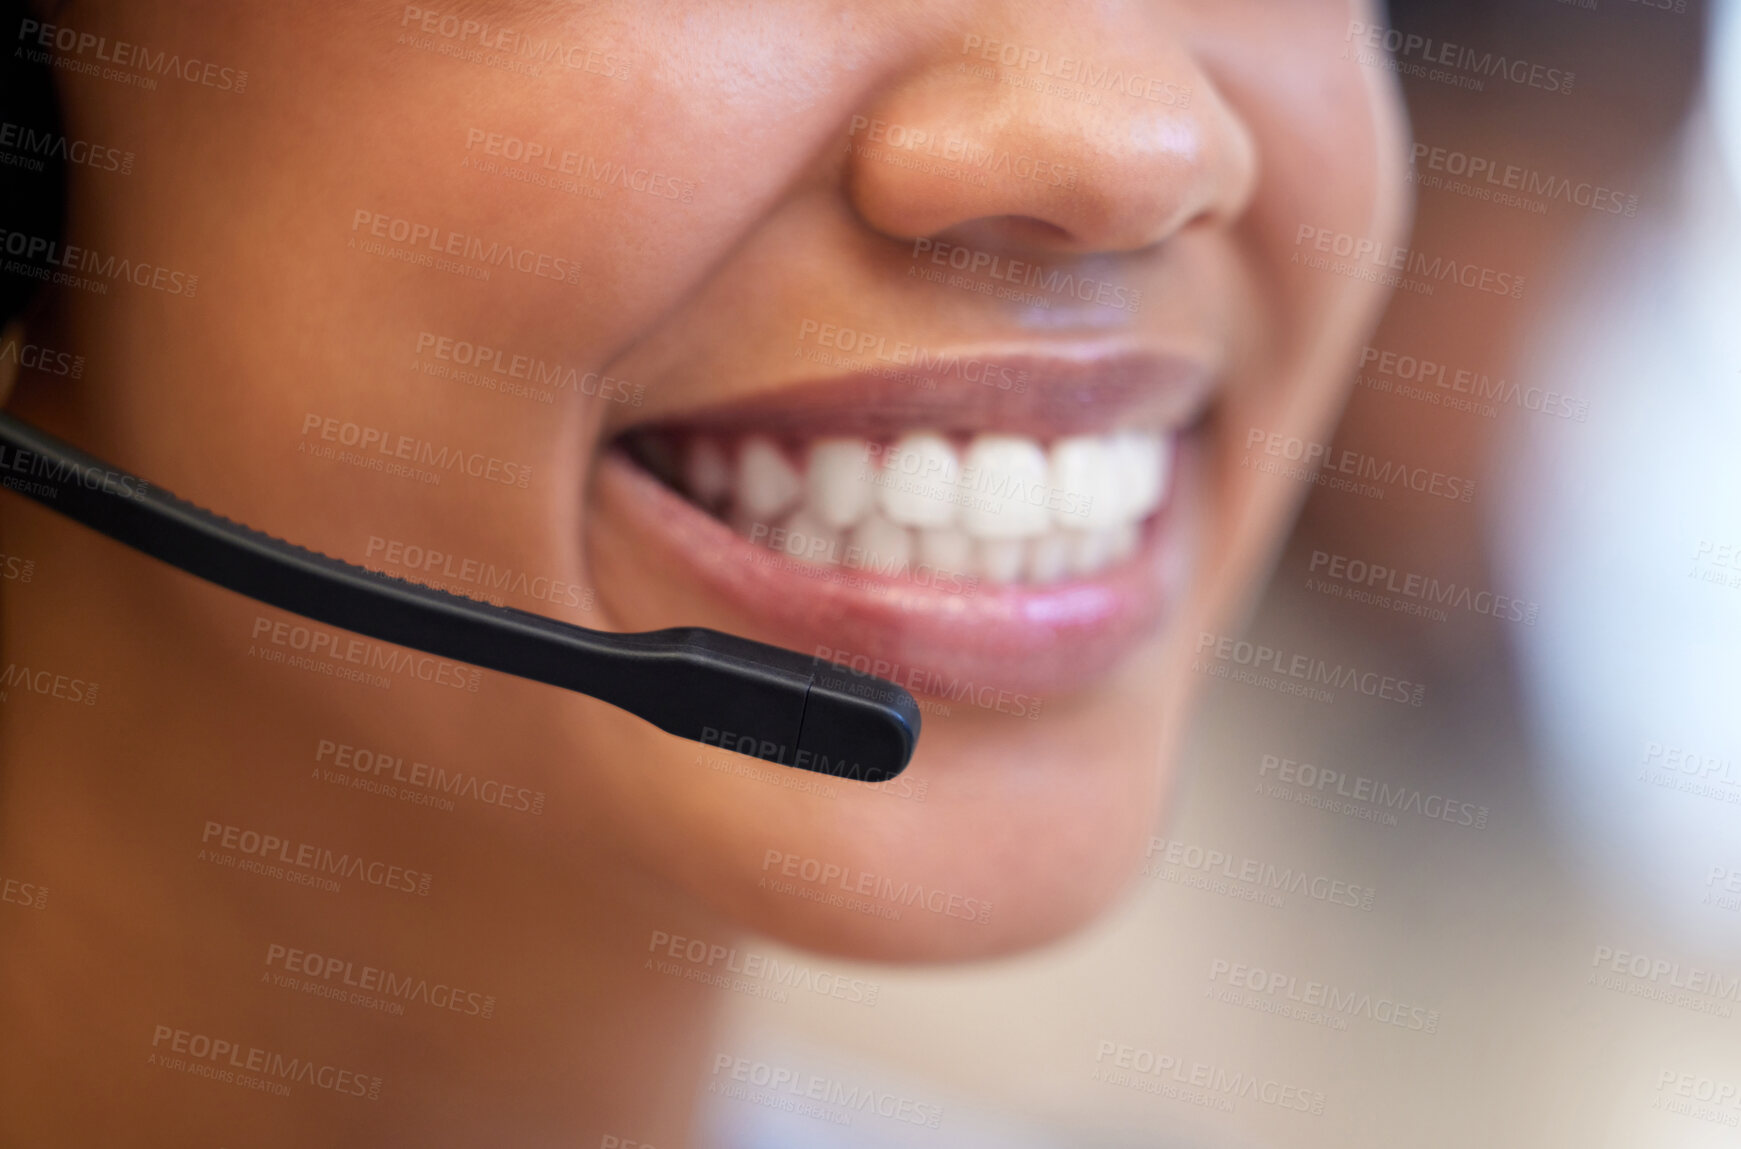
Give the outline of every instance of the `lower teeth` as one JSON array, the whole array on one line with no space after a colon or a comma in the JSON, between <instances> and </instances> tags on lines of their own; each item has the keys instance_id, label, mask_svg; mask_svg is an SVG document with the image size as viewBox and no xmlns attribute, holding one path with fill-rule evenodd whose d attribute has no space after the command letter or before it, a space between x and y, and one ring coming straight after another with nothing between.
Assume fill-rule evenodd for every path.
<instances>
[{"instance_id":1,"label":"lower teeth","mask_svg":"<svg viewBox=\"0 0 1741 1149\"><path fill-rule=\"evenodd\" d=\"M1129 557L1137 547L1139 527L1129 526L1094 532L1054 532L1035 540L970 540L962 531L913 531L880 519L868 521L849 532L833 531L801 509L781 523L733 521L734 530L754 544L818 566L838 566L894 578L908 577L925 580L938 575L980 579L997 584L1048 585L1094 574Z\"/></svg>"}]
</instances>

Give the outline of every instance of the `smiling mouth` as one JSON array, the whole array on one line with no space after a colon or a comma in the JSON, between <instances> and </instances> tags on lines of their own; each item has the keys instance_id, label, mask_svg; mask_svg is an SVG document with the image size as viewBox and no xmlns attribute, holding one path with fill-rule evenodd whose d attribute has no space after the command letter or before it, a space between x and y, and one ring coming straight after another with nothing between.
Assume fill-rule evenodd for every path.
<instances>
[{"instance_id":1,"label":"smiling mouth","mask_svg":"<svg viewBox=\"0 0 1741 1149\"><path fill-rule=\"evenodd\" d=\"M812 653L844 653L899 681L904 667L922 680L901 682L922 695L933 678L969 676L1013 689L1068 691L1108 669L1152 631L1181 576L1186 533L1178 505L1190 490L1191 426L1208 404L1209 374L1183 361L1103 356L1082 361L1026 360L993 383L933 374L861 375L790 386L744 401L630 428L605 453L601 470L601 513L636 549L653 548L677 560L683 576L766 639Z\"/></svg>"},{"instance_id":2,"label":"smiling mouth","mask_svg":"<svg viewBox=\"0 0 1741 1149\"><path fill-rule=\"evenodd\" d=\"M839 435L776 438L763 432L725 433L698 428L647 431L630 437L625 444L634 458L695 507L721 520L751 544L823 567L840 566L885 578L1049 585L1097 574L1135 554L1143 526L1163 504L1171 474L1172 436L1159 431L1128 430L1041 439L992 431L966 435L933 428L912 429L891 440Z\"/></svg>"}]
</instances>

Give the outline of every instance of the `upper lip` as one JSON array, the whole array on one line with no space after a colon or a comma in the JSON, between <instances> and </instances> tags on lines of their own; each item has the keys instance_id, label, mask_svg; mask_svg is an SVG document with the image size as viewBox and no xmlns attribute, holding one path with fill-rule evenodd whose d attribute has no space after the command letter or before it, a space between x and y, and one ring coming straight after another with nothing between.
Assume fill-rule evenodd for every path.
<instances>
[{"instance_id":1,"label":"upper lip","mask_svg":"<svg viewBox=\"0 0 1741 1149\"><path fill-rule=\"evenodd\" d=\"M799 380L733 400L678 413L650 416L649 423L776 435L852 435L875 440L918 428L963 432L991 430L1040 438L1132 428L1172 430L1193 424L1213 398L1217 373L1202 361L1173 354L1123 353L1073 357L1031 353L1000 355L993 351L965 349L928 353L901 361L877 362L871 353L850 361L854 369L840 375Z\"/></svg>"}]
</instances>

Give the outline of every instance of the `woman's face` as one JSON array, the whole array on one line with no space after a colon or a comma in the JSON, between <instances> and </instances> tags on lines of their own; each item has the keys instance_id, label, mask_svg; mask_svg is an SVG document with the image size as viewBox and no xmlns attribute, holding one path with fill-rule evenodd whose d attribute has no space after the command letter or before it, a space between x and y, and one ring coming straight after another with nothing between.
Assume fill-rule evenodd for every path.
<instances>
[{"instance_id":1,"label":"woman's face","mask_svg":"<svg viewBox=\"0 0 1741 1149\"><path fill-rule=\"evenodd\" d=\"M68 238L198 275L194 298L130 289L123 300L75 300L63 318L104 383L82 413L92 447L207 506L335 556L591 627L621 631L700 624L895 678L924 700L924 733L908 773L881 786L835 781L676 740L593 700L487 673L474 691L408 677L385 691L289 670L255 679L316 739L493 771L547 797L541 831L580 882L608 856L740 923L803 945L878 958L960 958L1001 952L1056 936L1101 909L1132 872L1156 813L1198 649L1251 588L1302 486L1255 470L1266 445L1322 438L1383 290L1322 254L1325 236L1397 242L1406 221L1401 114L1387 73L1352 59L1375 10L1341 1L575 3L435 0L419 5L120 6L98 18L72 4L58 17L146 47L164 44L247 77L160 81L159 91L61 79L69 136L129 141L143 171L123 188L75 173ZM180 582L154 620L218 660L289 638L254 620L300 622ZM513 826L453 850L512 849ZM719 740L749 750L759 731L728 731Z\"/></svg>"}]
</instances>

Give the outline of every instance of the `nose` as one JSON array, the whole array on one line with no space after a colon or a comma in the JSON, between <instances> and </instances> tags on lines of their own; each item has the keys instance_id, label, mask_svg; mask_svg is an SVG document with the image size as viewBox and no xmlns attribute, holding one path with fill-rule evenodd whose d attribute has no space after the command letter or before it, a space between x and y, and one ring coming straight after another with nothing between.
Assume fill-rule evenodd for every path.
<instances>
[{"instance_id":1,"label":"nose","mask_svg":"<svg viewBox=\"0 0 1741 1149\"><path fill-rule=\"evenodd\" d=\"M1151 14L1104 15L1111 7L1052 3L1034 6L1043 14L990 35L968 32L945 40L850 119L845 194L869 227L900 240L993 229L1022 243L1062 253L1130 253L1153 247L1189 225L1237 217L1250 197L1255 179L1255 150L1249 131L1188 52L1181 38Z\"/></svg>"}]
</instances>

